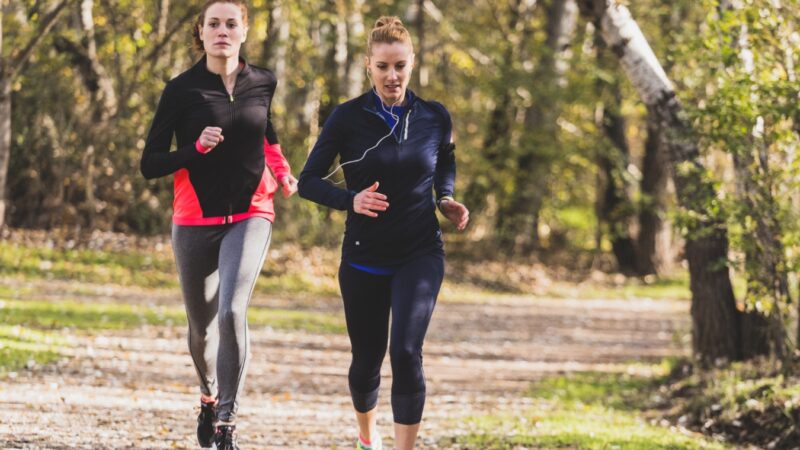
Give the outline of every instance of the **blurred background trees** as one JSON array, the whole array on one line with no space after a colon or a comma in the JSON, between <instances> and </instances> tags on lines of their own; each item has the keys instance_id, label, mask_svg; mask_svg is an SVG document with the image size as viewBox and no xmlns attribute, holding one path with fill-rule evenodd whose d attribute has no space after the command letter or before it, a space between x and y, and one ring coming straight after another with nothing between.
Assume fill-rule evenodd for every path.
<instances>
[{"instance_id":1,"label":"blurred background trees","mask_svg":"<svg viewBox=\"0 0 800 450\"><path fill-rule=\"evenodd\" d=\"M644 277L666 274L688 257L694 301L696 352L705 359L738 359L760 354L785 354L800 337L789 331L787 319L797 297L800 194L798 65L800 2L771 0L643 0L626 5L664 74L666 89L659 98L647 99L624 60L626 50L606 37L614 22L602 19L620 5L606 0L521 0L465 2L453 0L252 0L250 29L245 52L250 63L271 68L280 78L273 113L283 148L298 173L326 117L335 105L368 89L364 68L365 37L378 15L400 15L414 37L417 66L410 86L419 96L443 102L453 114L459 167L456 195L470 206L473 223L458 245L481 257L549 260L560 254L577 269L601 268ZM200 56L191 49L190 29L201 2L166 0L3 0L0 46L0 219L10 227L77 230L98 229L143 234L167 233L170 225L171 179L146 182L138 173L139 156L164 82L189 67ZM310 245L338 245L344 215L303 201L278 199L278 238ZM734 299L729 273L746 281L746 291Z\"/></svg>"}]
</instances>

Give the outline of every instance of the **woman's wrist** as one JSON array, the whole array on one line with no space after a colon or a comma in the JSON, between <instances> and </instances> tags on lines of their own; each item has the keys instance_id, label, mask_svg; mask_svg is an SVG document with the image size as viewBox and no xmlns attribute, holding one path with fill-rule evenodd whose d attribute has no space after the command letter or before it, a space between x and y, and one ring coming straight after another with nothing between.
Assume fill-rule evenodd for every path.
<instances>
[{"instance_id":1,"label":"woman's wrist","mask_svg":"<svg viewBox=\"0 0 800 450\"><path fill-rule=\"evenodd\" d=\"M211 150L203 146L199 138L198 138L195 143L195 148L199 153L204 154L208 153Z\"/></svg>"},{"instance_id":2,"label":"woman's wrist","mask_svg":"<svg viewBox=\"0 0 800 450\"><path fill-rule=\"evenodd\" d=\"M436 201L437 207L441 208L443 202L450 201L455 201L453 197L448 195L446 195L441 197Z\"/></svg>"}]
</instances>

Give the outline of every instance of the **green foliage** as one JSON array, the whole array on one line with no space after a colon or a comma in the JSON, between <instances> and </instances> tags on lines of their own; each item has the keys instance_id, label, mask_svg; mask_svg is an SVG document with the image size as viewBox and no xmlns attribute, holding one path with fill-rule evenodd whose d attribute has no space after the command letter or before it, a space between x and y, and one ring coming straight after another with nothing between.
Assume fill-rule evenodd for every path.
<instances>
[{"instance_id":1,"label":"green foliage","mask_svg":"<svg viewBox=\"0 0 800 450\"><path fill-rule=\"evenodd\" d=\"M630 366L631 373L614 373L586 372L548 378L534 382L528 395L534 400L516 415L490 415L472 418L466 425L469 431L466 435L452 438L459 448L480 449L510 449L519 446L539 448L565 447L583 449L723 449L729 447L692 434L680 433L675 430L651 424L638 414L647 407L672 362L666 361L660 366Z\"/></svg>"},{"instance_id":2,"label":"green foliage","mask_svg":"<svg viewBox=\"0 0 800 450\"><path fill-rule=\"evenodd\" d=\"M689 114L699 133L709 158L723 153L729 160L718 165L714 177L724 181L720 186L722 196L707 201L708 211L724 210L730 212L723 219L727 223L731 246L738 256L732 263L747 279L747 307L763 306L759 309L768 311L786 302L786 287L776 289L791 267L797 267L797 219L798 179L796 147L800 107L797 102L799 90L792 64L800 55L791 43L796 37L791 19L800 12L796 3L759 0L739 4L724 10L716 0L702 2L708 12L701 25L696 40L687 44L689 52L683 56L688 67L706 67L704 75L691 69L683 72L696 78L691 89L683 92ZM684 226L694 218L680 221Z\"/></svg>"},{"instance_id":3,"label":"green foliage","mask_svg":"<svg viewBox=\"0 0 800 450\"><path fill-rule=\"evenodd\" d=\"M331 108L369 85L350 76L363 70L366 34L379 14L401 15L411 31L421 66L429 75L425 86L415 76L411 86L420 96L445 103L454 119L459 175L456 192L472 208L471 240L527 241L538 237L542 249L609 250L608 239L628 231L617 224L607 229L595 218L598 199L598 157L612 149L595 117L600 105L617 107L627 124L626 133L634 165L642 155L645 112L608 51L605 64L598 61L597 34L582 21L566 49L554 49L548 39L550 2L537 2L529 11L523 7L531 2L479 2L466 9L461 1L443 0L428 4L423 19L424 35L418 36L416 2L393 0L377 2L280 2L260 0L252 4L250 33L244 50L250 63L282 71L272 114L287 158L297 174ZM139 159L154 110L165 81L191 66L199 56L190 49L190 26L198 4L171 2L162 30L158 8L149 3L115 0L93 3L97 60L111 84L118 105L104 126L97 123L105 108L97 91L97 73L87 73L67 44L83 49L87 40L74 4L36 50L24 73L12 87L12 143L9 176L9 223L14 227L96 229L152 234L168 232L172 191L169 177L147 182L138 173ZM714 163L717 153L745 155L755 120L763 118L768 169L755 178L777 200L773 213L782 228L787 271L799 266L797 198L800 163L792 155L799 118L796 81L797 41L790 22L798 16L797 3L753 0L737 11L719 15L716 1L628 2L672 80L696 129L711 170L703 179L717 182L724 195L703 194L703 205L670 213L687 237L707 223L728 224L736 256L749 246L753 213L740 205L726 163ZM298 199L277 199L276 239L307 245L339 244L345 215ZM22 2L2 18L7 53L23 47L39 20L38 2ZM166 286L175 284L169 268L145 266L145 275L117 272L105 275L108 281ZM742 70L735 37L745 24L755 64L752 76ZM632 187L639 180L628 167L619 166L615 176ZM619 207L618 216L634 214L641 196L634 188L632 203ZM73 262L78 277L100 281L104 278ZM344 37L346 55L341 54L340 24L356 22ZM563 50L565 73L557 74L551 62ZM307 280L288 279L286 286L309 287ZM47 276L28 264L18 270ZM602 85L619 87L619 99ZM274 7L281 6L280 21L273 16ZM279 26L287 24L288 36L281 35ZM677 175L694 167L677 167ZM65 275L58 267L51 276Z\"/></svg>"},{"instance_id":4,"label":"green foliage","mask_svg":"<svg viewBox=\"0 0 800 450\"><path fill-rule=\"evenodd\" d=\"M679 371L675 370L658 391L661 401L660 409L666 412L668 420L679 419L689 427L700 430L705 433L730 439L743 446L750 445L760 448L796 448L800 443L800 433L797 428L800 415L800 392L794 361L781 368L774 360L758 359L743 363L735 363L727 366L698 370L685 362L681 364Z\"/></svg>"}]
</instances>

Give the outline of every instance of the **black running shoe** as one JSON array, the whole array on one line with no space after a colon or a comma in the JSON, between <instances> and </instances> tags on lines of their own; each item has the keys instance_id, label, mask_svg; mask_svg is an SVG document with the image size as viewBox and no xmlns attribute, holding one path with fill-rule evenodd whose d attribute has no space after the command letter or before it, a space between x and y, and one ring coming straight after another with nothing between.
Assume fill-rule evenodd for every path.
<instances>
[{"instance_id":1,"label":"black running shoe","mask_svg":"<svg viewBox=\"0 0 800 450\"><path fill-rule=\"evenodd\" d=\"M216 419L216 403L205 403L201 401L201 408L197 420L198 424L197 429L197 436L198 442L201 448L212 448L214 441L214 436L215 432L214 423Z\"/></svg>"},{"instance_id":2,"label":"black running shoe","mask_svg":"<svg viewBox=\"0 0 800 450\"><path fill-rule=\"evenodd\" d=\"M217 450L239 450L237 443L237 435L235 425L221 425L216 427L216 432L214 438Z\"/></svg>"}]
</instances>

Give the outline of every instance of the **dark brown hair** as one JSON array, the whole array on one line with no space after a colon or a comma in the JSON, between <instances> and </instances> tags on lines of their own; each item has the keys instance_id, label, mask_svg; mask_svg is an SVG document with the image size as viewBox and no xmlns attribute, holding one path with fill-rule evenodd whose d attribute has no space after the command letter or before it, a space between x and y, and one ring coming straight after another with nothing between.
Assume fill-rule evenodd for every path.
<instances>
[{"instance_id":1,"label":"dark brown hair","mask_svg":"<svg viewBox=\"0 0 800 450\"><path fill-rule=\"evenodd\" d=\"M377 43L385 43L390 44L396 42L408 43L413 50L413 46L409 32L404 26L401 20L396 16L381 16L375 23L374 27L370 32L368 36L367 49L368 56L372 54L373 45Z\"/></svg>"},{"instance_id":2,"label":"dark brown hair","mask_svg":"<svg viewBox=\"0 0 800 450\"><path fill-rule=\"evenodd\" d=\"M204 25L205 15L209 7L217 3L230 3L239 7L242 13L243 26L248 27L248 9L245 0L207 0L205 4L204 4L198 17L192 28L193 45L195 50L202 52L204 49L203 43L200 38L199 29Z\"/></svg>"}]
</instances>

